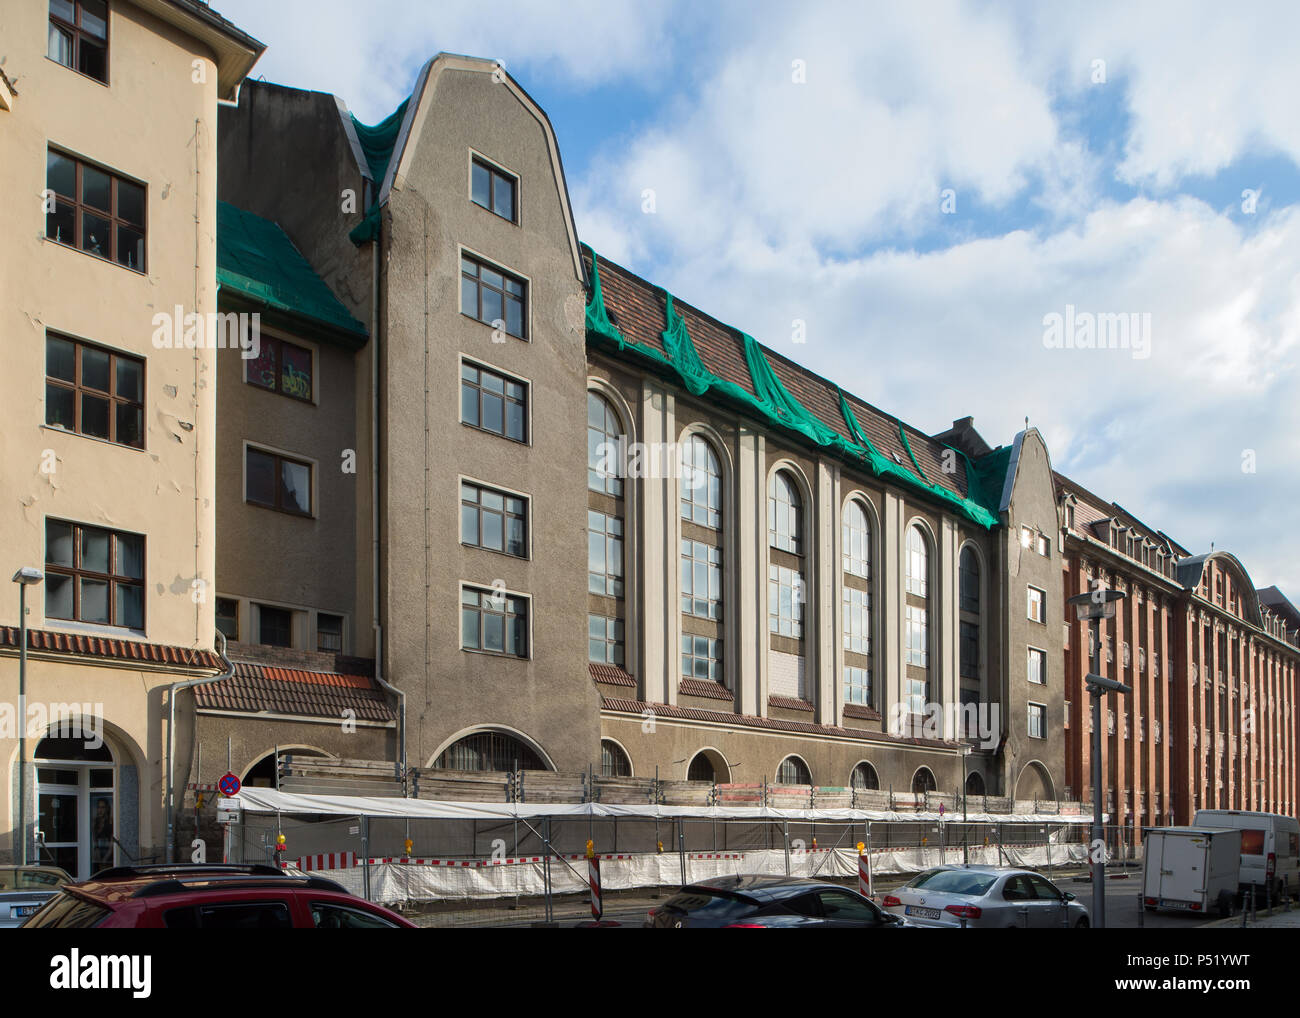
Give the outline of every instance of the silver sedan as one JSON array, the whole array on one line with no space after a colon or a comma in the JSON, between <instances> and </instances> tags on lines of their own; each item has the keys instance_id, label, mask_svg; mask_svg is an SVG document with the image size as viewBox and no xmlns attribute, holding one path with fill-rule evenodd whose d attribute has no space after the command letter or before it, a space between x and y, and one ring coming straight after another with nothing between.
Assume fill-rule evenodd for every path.
<instances>
[{"instance_id":1,"label":"silver sedan","mask_svg":"<svg viewBox=\"0 0 1300 1018\"><path fill-rule=\"evenodd\" d=\"M887 911L906 917L910 924L923 927L1022 928L1089 928L1089 912L1071 893L1062 891L1041 875L1029 870L987 866L943 866L925 870L899 888L882 896L881 904Z\"/></svg>"}]
</instances>

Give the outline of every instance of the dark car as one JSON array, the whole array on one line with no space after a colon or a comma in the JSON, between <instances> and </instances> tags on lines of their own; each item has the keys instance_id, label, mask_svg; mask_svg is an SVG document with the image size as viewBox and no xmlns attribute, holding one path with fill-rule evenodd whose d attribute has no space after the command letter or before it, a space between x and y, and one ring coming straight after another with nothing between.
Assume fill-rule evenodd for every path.
<instances>
[{"instance_id":1,"label":"dark car","mask_svg":"<svg viewBox=\"0 0 1300 1018\"><path fill-rule=\"evenodd\" d=\"M60 887L72 882L72 877L60 867L42 865L0 867L0 928L18 927L47 901L57 893Z\"/></svg>"},{"instance_id":2,"label":"dark car","mask_svg":"<svg viewBox=\"0 0 1300 1018\"><path fill-rule=\"evenodd\" d=\"M22 928L209 928L232 929L351 928L414 928L414 924L396 913L351 895L337 882L314 876L288 874L269 865L164 864L119 867L99 872L84 882L65 885L43 908L24 923Z\"/></svg>"},{"instance_id":3,"label":"dark car","mask_svg":"<svg viewBox=\"0 0 1300 1018\"><path fill-rule=\"evenodd\" d=\"M651 911L645 926L655 928L901 928L909 925L902 917L889 914L855 891L834 883L810 879L736 874L687 885L665 904Z\"/></svg>"}]
</instances>

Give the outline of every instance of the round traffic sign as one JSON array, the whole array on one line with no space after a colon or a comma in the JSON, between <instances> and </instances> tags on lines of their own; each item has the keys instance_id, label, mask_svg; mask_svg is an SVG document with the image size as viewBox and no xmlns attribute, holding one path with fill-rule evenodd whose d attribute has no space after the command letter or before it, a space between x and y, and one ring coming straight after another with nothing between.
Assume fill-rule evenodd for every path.
<instances>
[{"instance_id":1,"label":"round traffic sign","mask_svg":"<svg viewBox=\"0 0 1300 1018\"><path fill-rule=\"evenodd\" d=\"M222 777L218 783L218 787L222 794L228 797L238 794L241 787L240 779L234 774L229 772Z\"/></svg>"}]
</instances>

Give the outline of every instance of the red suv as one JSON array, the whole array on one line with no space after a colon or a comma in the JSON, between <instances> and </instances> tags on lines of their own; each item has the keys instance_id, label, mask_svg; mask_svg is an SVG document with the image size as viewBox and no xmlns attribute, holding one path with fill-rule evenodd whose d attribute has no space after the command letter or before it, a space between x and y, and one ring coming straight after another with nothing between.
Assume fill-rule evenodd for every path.
<instances>
[{"instance_id":1,"label":"red suv","mask_svg":"<svg viewBox=\"0 0 1300 1018\"><path fill-rule=\"evenodd\" d=\"M268 865L190 864L162 864L119 867L105 870L80 883L65 885L43 908L24 923L22 928L213 928L228 929L355 928L416 928L414 924L396 913L352 895L336 882L316 876L294 876Z\"/></svg>"}]
</instances>

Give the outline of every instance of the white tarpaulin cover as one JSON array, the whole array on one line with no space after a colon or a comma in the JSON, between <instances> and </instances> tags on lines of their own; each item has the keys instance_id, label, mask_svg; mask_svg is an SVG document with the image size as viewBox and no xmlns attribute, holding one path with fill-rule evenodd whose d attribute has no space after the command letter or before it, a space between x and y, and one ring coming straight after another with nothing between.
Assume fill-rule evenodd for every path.
<instances>
[{"instance_id":1,"label":"white tarpaulin cover","mask_svg":"<svg viewBox=\"0 0 1300 1018\"><path fill-rule=\"evenodd\" d=\"M871 822L955 822L1009 824L1089 824L1092 818L1084 815L967 813L964 819L959 812L900 812L884 810L828 809L799 809L760 807L582 803L554 804L441 801L394 797L339 796L280 792L269 789L244 787L237 797L243 810L249 813L385 817L420 819L505 820L545 817L662 819L677 818L709 819Z\"/></svg>"}]
</instances>

